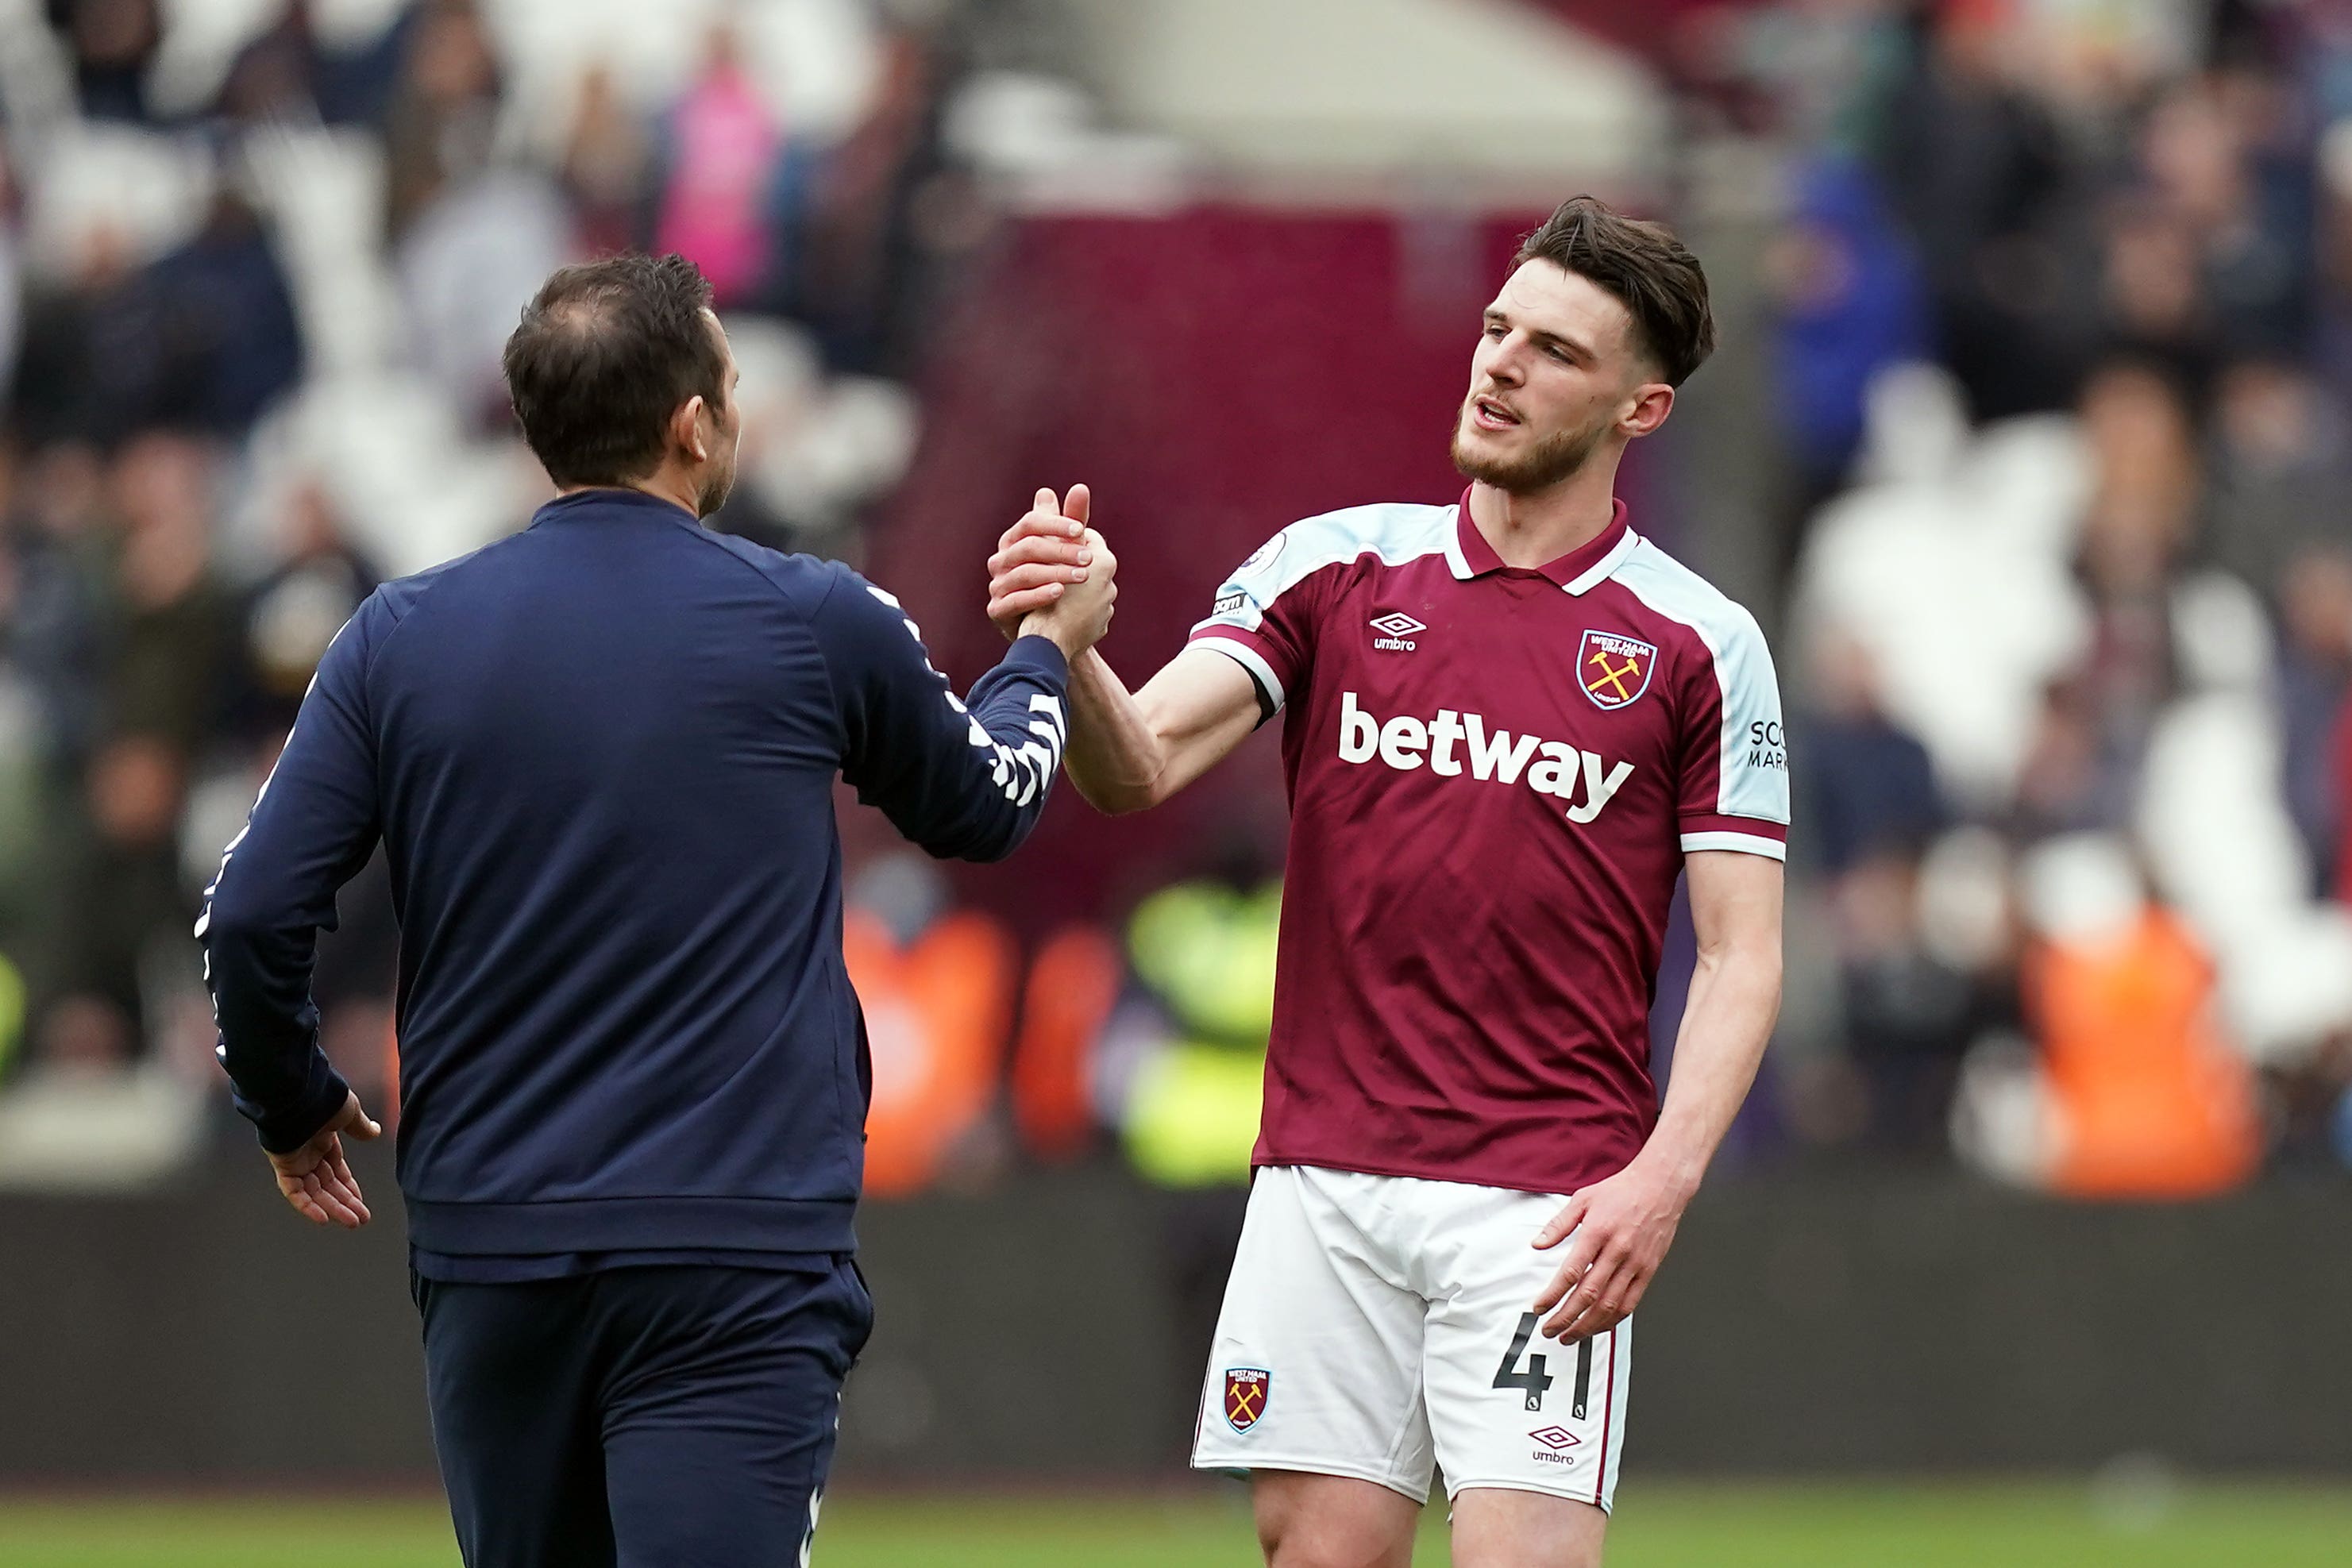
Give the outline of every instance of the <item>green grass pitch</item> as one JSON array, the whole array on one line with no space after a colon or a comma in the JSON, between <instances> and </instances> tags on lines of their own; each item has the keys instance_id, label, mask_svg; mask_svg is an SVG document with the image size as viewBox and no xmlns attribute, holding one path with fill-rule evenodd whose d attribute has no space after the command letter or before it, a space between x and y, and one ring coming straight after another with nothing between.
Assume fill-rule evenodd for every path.
<instances>
[{"instance_id":1,"label":"green grass pitch","mask_svg":"<svg viewBox=\"0 0 2352 1568\"><path fill-rule=\"evenodd\" d=\"M2352 1562L2352 1489L2284 1485L2202 1486L2103 1510L2084 1485L1967 1483L1906 1485L1653 1482L1626 1488L1612 1531L1609 1568L2206 1568L2241 1563L2294 1568ZM1126 1500L1095 1498L851 1495L827 1504L814 1561L823 1568L1247 1568L1258 1561L1240 1492ZM445 1517L436 1502L60 1500L0 1495L0 1568L246 1568L274 1562L332 1563L339 1568L457 1568ZM1418 1563L1444 1564L1442 1521L1433 1509Z\"/></svg>"}]
</instances>

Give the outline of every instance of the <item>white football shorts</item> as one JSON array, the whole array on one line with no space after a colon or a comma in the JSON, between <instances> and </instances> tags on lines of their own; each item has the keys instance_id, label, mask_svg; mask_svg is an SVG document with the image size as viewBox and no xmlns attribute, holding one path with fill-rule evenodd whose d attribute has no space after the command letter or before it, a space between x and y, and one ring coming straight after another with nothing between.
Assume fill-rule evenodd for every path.
<instances>
[{"instance_id":1,"label":"white football shorts","mask_svg":"<svg viewBox=\"0 0 2352 1568\"><path fill-rule=\"evenodd\" d=\"M1630 1375L1630 1319L1599 1337L1570 1347L1540 1338L1532 1304L1557 1270L1567 1243L1538 1252L1529 1242L1566 1198L1456 1183L1301 1166L1271 1166L1257 1171L1208 1367L1192 1462L1194 1469L1297 1470L1365 1479L1424 1502L1438 1468L1450 1500L1468 1487L1530 1490L1611 1507L1622 1445Z\"/></svg>"}]
</instances>

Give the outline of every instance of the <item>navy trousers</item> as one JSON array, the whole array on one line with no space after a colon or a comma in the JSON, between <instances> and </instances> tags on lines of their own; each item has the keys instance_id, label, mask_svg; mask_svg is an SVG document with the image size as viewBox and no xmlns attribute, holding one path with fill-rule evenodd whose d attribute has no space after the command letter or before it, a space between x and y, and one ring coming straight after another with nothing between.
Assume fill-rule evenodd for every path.
<instances>
[{"instance_id":1,"label":"navy trousers","mask_svg":"<svg viewBox=\"0 0 2352 1568\"><path fill-rule=\"evenodd\" d=\"M411 1279L421 1313L435 1442L467 1568L798 1568L804 1563L835 1441L842 1381L872 1327L872 1301L846 1260L824 1273L694 1266L624 1268L539 1282L479 1284Z\"/></svg>"}]
</instances>

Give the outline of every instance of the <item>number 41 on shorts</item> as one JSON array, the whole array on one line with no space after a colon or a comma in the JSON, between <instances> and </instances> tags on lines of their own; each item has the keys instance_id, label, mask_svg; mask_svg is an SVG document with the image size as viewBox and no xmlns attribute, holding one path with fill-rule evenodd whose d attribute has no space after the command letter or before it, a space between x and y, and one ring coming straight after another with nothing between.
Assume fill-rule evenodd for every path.
<instances>
[{"instance_id":1,"label":"number 41 on shorts","mask_svg":"<svg viewBox=\"0 0 2352 1568\"><path fill-rule=\"evenodd\" d=\"M1498 1389L1524 1389L1527 1411L1540 1411L1545 1395L1557 1380L1548 1373L1548 1357L1539 1352L1528 1355L1524 1371L1517 1366L1539 1322L1539 1314L1531 1312L1522 1314L1491 1385ZM1572 1418L1582 1419L1586 1416L1593 1346L1589 1337L1577 1343L1577 1363L1572 1393Z\"/></svg>"}]
</instances>

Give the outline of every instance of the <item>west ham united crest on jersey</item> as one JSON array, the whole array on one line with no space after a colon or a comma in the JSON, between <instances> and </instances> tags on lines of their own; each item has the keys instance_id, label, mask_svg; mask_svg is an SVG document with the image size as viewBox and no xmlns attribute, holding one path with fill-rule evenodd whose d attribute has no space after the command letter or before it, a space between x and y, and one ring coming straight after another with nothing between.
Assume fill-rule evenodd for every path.
<instances>
[{"instance_id":1,"label":"west ham united crest on jersey","mask_svg":"<svg viewBox=\"0 0 2352 1568\"><path fill-rule=\"evenodd\" d=\"M1267 716L1280 713L1293 821L1257 1178L1206 1385L1196 1465L1292 1468L1360 1476L1420 1498L1440 1463L1450 1484L1526 1487L1609 1505L1630 1373L1630 1321L1579 1347L1543 1349L1527 1312L1557 1261L1527 1244L1568 1193L1624 1167L1656 1122L1646 1015L1677 873L1695 851L1783 855L1790 798L1777 688L1764 640L1748 613L1630 528L1622 506L1597 538L1540 570L1506 567L1460 505L1360 507L1294 524L1238 568L1192 638L1248 671ZM1244 1377L1282 1369L1280 1408Z\"/></svg>"},{"instance_id":2,"label":"west ham united crest on jersey","mask_svg":"<svg viewBox=\"0 0 2352 1568\"><path fill-rule=\"evenodd\" d=\"M1578 673L1586 695L1604 711L1621 708L1639 699L1645 693L1659 653L1654 643L1616 633L1586 630L1580 643Z\"/></svg>"}]
</instances>

